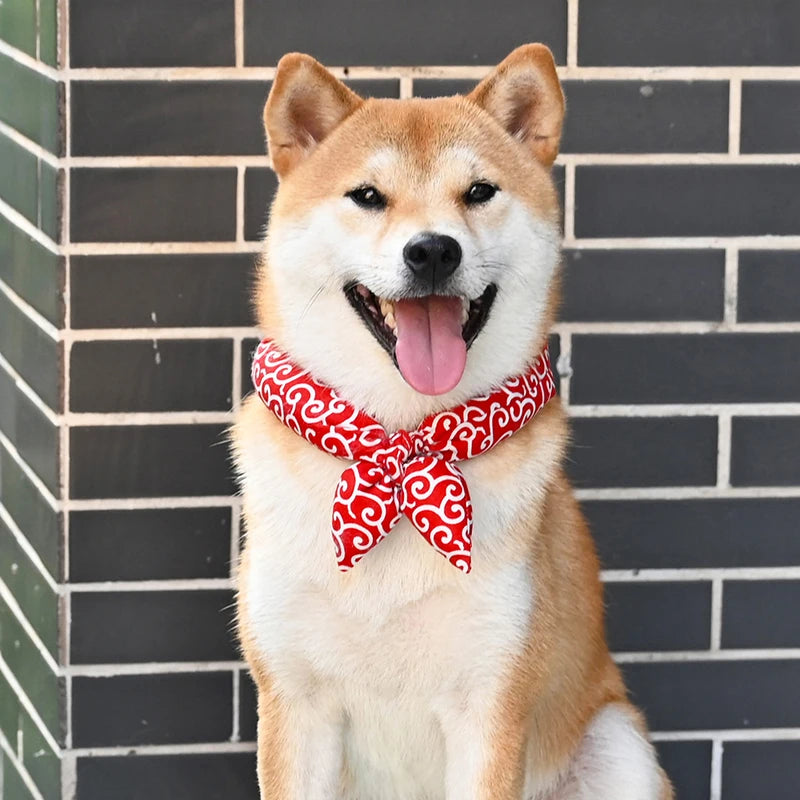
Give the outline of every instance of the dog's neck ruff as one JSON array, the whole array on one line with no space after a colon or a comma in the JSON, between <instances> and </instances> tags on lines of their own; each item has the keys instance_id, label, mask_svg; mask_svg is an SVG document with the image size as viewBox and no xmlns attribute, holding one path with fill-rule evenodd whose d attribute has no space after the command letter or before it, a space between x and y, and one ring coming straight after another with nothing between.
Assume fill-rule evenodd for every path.
<instances>
[{"instance_id":1,"label":"dog's neck ruff","mask_svg":"<svg viewBox=\"0 0 800 800\"><path fill-rule=\"evenodd\" d=\"M454 462L481 455L523 427L556 393L547 346L524 374L512 378L491 393L471 399L463 405L428 416L416 429L389 434L378 421L341 398L333 389L314 380L308 372L295 364L269 339L264 339L256 349L251 372L254 387L266 406L288 427L326 453L356 462L342 473L333 502L332 531L337 562L342 572L350 569L387 535L404 514L432 547L465 574L471 570L472 507L465 478Z\"/></svg>"}]
</instances>

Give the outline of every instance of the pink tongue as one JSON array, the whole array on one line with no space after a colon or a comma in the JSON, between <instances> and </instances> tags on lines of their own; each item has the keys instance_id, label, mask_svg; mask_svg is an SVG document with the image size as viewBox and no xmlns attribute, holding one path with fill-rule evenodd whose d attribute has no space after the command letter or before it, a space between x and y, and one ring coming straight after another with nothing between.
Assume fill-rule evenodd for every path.
<instances>
[{"instance_id":1,"label":"pink tongue","mask_svg":"<svg viewBox=\"0 0 800 800\"><path fill-rule=\"evenodd\" d=\"M462 306L459 298L451 297L430 296L423 298L396 301L395 314L397 329L396 357L399 368L406 382L421 394L436 395L446 393L457 385L463 374L466 362L466 344L462 336L461 310Z\"/></svg>"}]
</instances>

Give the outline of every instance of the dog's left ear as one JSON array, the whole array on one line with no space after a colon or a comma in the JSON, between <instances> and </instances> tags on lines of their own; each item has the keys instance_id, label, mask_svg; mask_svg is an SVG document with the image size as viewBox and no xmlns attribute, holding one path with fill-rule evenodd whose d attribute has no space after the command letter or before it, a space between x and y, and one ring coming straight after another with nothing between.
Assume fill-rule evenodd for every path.
<instances>
[{"instance_id":1,"label":"dog's left ear","mask_svg":"<svg viewBox=\"0 0 800 800\"><path fill-rule=\"evenodd\" d=\"M558 153L565 107L564 98L551 51L543 44L528 44L517 48L498 65L467 97L485 110L499 122L507 132L530 148L535 158L546 166L551 166Z\"/></svg>"},{"instance_id":2,"label":"dog's left ear","mask_svg":"<svg viewBox=\"0 0 800 800\"><path fill-rule=\"evenodd\" d=\"M311 57L300 53L289 53L280 60L264 111L264 123L272 166L280 178L285 177L299 163L364 101Z\"/></svg>"}]
</instances>

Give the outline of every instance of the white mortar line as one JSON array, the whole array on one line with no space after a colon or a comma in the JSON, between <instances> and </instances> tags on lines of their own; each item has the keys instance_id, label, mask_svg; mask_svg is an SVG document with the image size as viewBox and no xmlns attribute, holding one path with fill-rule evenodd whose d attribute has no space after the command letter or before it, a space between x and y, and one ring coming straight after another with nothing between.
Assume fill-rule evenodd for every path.
<instances>
[{"instance_id":1,"label":"white mortar line","mask_svg":"<svg viewBox=\"0 0 800 800\"><path fill-rule=\"evenodd\" d=\"M576 418L603 418L623 416L628 417L668 417L677 416L688 417L720 415L726 417L728 428L731 415L756 416L800 416L800 403L755 403L709 404L634 404L612 405L592 405L572 404L569 409L570 416ZM722 451L723 443L721 439L718 448L718 463L728 456ZM718 486L726 487L730 484L725 480L718 480ZM730 454L730 440L724 446Z\"/></svg>"},{"instance_id":2,"label":"white mortar line","mask_svg":"<svg viewBox=\"0 0 800 800\"><path fill-rule=\"evenodd\" d=\"M399 98L404 99L411 98L413 95L413 79L407 75L399 79Z\"/></svg>"},{"instance_id":3,"label":"white mortar line","mask_svg":"<svg viewBox=\"0 0 800 800\"><path fill-rule=\"evenodd\" d=\"M241 244L245 242L245 168L241 165L237 165L236 198L236 241Z\"/></svg>"},{"instance_id":4,"label":"white mortar line","mask_svg":"<svg viewBox=\"0 0 800 800\"><path fill-rule=\"evenodd\" d=\"M243 669L247 669L245 662L230 661L222 662L155 662L123 664L112 663L108 664L73 665L64 668L64 674L74 677L113 677L135 675L149 675L172 674L207 672L225 672L230 671L236 673Z\"/></svg>"},{"instance_id":5,"label":"white mortar line","mask_svg":"<svg viewBox=\"0 0 800 800\"><path fill-rule=\"evenodd\" d=\"M723 579L716 577L712 580L711 589L711 647L712 651L721 651L722 626L723 610Z\"/></svg>"},{"instance_id":6,"label":"white mortar line","mask_svg":"<svg viewBox=\"0 0 800 800\"><path fill-rule=\"evenodd\" d=\"M688 487L676 486L671 487L590 488L576 489L575 493L578 500L634 500L641 499L654 500L678 499L751 498L800 498L800 486L752 486L721 489L715 486L704 486Z\"/></svg>"},{"instance_id":7,"label":"white mortar line","mask_svg":"<svg viewBox=\"0 0 800 800\"><path fill-rule=\"evenodd\" d=\"M225 590L233 588L229 578L194 578L192 579L163 579L132 581L113 581L70 583L65 589L73 594L78 594L104 592L148 592Z\"/></svg>"},{"instance_id":8,"label":"white mortar line","mask_svg":"<svg viewBox=\"0 0 800 800\"><path fill-rule=\"evenodd\" d=\"M61 789L63 796L63 800L76 800L77 778L77 759L68 751L63 753L61 761Z\"/></svg>"},{"instance_id":9,"label":"white mortar line","mask_svg":"<svg viewBox=\"0 0 800 800\"><path fill-rule=\"evenodd\" d=\"M569 411L570 398L570 390L572 371L571 360L572 340L570 331L559 332L560 352L555 367L560 379L559 386L559 394Z\"/></svg>"},{"instance_id":10,"label":"white mortar line","mask_svg":"<svg viewBox=\"0 0 800 800\"><path fill-rule=\"evenodd\" d=\"M669 731L663 732L657 731L650 733L650 738L654 741L695 741L700 740L725 741L791 741L800 740L800 728L744 728L742 729L716 729L689 731Z\"/></svg>"},{"instance_id":11,"label":"white mortar line","mask_svg":"<svg viewBox=\"0 0 800 800\"><path fill-rule=\"evenodd\" d=\"M233 698L232 707L232 727L231 742L238 742L241 740L240 731L239 693L240 687L240 670L235 670L232 674L232 694Z\"/></svg>"},{"instance_id":12,"label":"white mortar line","mask_svg":"<svg viewBox=\"0 0 800 800\"><path fill-rule=\"evenodd\" d=\"M709 800L721 800L722 796L722 775L723 753L723 742L719 739L715 739L712 743L710 789Z\"/></svg>"},{"instance_id":13,"label":"white mortar line","mask_svg":"<svg viewBox=\"0 0 800 800\"><path fill-rule=\"evenodd\" d=\"M661 568L618 570L601 570L601 577L604 582L656 582L685 581L742 580L759 581L791 580L795 581L800 580L800 565L794 566L760 567Z\"/></svg>"},{"instance_id":14,"label":"white mortar line","mask_svg":"<svg viewBox=\"0 0 800 800\"><path fill-rule=\"evenodd\" d=\"M55 81L60 80L60 75L59 71L37 60L21 50L14 47L0 38L0 53L6 56L29 69Z\"/></svg>"},{"instance_id":15,"label":"white mortar line","mask_svg":"<svg viewBox=\"0 0 800 800\"><path fill-rule=\"evenodd\" d=\"M234 25L235 47L235 64L238 69L244 66L244 0L234 0Z\"/></svg>"},{"instance_id":16,"label":"white mortar line","mask_svg":"<svg viewBox=\"0 0 800 800\"><path fill-rule=\"evenodd\" d=\"M61 159L35 142L4 122L0 121L0 133L18 145L32 154L36 155L39 159L46 162L52 166L57 167L61 166Z\"/></svg>"},{"instance_id":17,"label":"white mortar line","mask_svg":"<svg viewBox=\"0 0 800 800\"><path fill-rule=\"evenodd\" d=\"M5 358L0 352L0 367L7 373L21 393L26 396L53 425L57 426L61 424L61 415L52 410L49 406L36 392Z\"/></svg>"},{"instance_id":18,"label":"white mortar line","mask_svg":"<svg viewBox=\"0 0 800 800\"><path fill-rule=\"evenodd\" d=\"M739 249L795 250L800 249L800 235L790 236L762 235L764 236L744 236L732 237L716 236L694 237L613 237L577 238L573 241L564 241L565 246L574 249L668 249L672 250L689 249L723 249L727 247L735 247Z\"/></svg>"},{"instance_id":19,"label":"white mortar line","mask_svg":"<svg viewBox=\"0 0 800 800\"><path fill-rule=\"evenodd\" d=\"M228 496L205 496L145 497L88 499L67 499L64 504L67 509L71 511L152 509L227 507L231 507L232 497Z\"/></svg>"},{"instance_id":20,"label":"white mortar line","mask_svg":"<svg viewBox=\"0 0 800 800\"><path fill-rule=\"evenodd\" d=\"M717 487L721 489L727 489L730 485L731 456L732 450L732 426L730 413L720 413L717 422L717 437L718 441L717 446Z\"/></svg>"},{"instance_id":21,"label":"white mortar line","mask_svg":"<svg viewBox=\"0 0 800 800\"><path fill-rule=\"evenodd\" d=\"M733 649L714 651L680 651L615 653L614 661L619 664L654 663L716 662L754 660L764 661L775 660L798 660L797 666L800 671L800 648L787 649L783 650L737 650Z\"/></svg>"},{"instance_id":22,"label":"white mortar line","mask_svg":"<svg viewBox=\"0 0 800 800\"><path fill-rule=\"evenodd\" d=\"M4 750L6 755L13 764L26 787L30 792L34 800L44 800L35 783L20 759L14 751L14 749L7 740L4 734L0 730L0 749ZM2 770L0 767L0 797L6 796L3 790ZM59 750L56 754L60 754ZM14 800L10 797L9 800Z\"/></svg>"},{"instance_id":23,"label":"white mortar line","mask_svg":"<svg viewBox=\"0 0 800 800\"><path fill-rule=\"evenodd\" d=\"M256 748L255 742L229 742L222 742L187 744L149 745L94 747L74 748L71 752L77 758L149 755L166 755L201 754L230 753L255 752Z\"/></svg>"},{"instance_id":24,"label":"white mortar line","mask_svg":"<svg viewBox=\"0 0 800 800\"><path fill-rule=\"evenodd\" d=\"M800 66L655 66L622 66L600 67L564 65L556 67L560 79L592 80L669 81L732 80L800 80ZM125 67L109 68L93 67L65 69L59 72L48 68L48 77L72 80L119 81L243 80L271 81L275 73L275 67L258 66L190 67ZM339 79L438 78L477 80L485 76L494 65L452 66L432 65L400 66L351 66L325 65ZM27 65L37 63L19 51L14 51L21 57L16 60L29 59Z\"/></svg>"},{"instance_id":25,"label":"white mortar line","mask_svg":"<svg viewBox=\"0 0 800 800\"><path fill-rule=\"evenodd\" d=\"M729 325L734 325L737 320L738 292L738 265L739 257L738 250L734 247L728 247L725 252L724 283L724 321Z\"/></svg>"},{"instance_id":26,"label":"white mortar line","mask_svg":"<svg viewBox=\"0 0 800 800\"><path fill-rule=\"evenodd\" d=\"M48 336L55 341L59 341L60 337L60 331L47 319L2 280L0 280L0 290L8 299L17 308Z\"/></svg>"},{"instance_id":27,"label":"white mortar line","mask_svg":"<svg viewBox=\"0 0 800 800\"><path fill-rule=\"evenodd\" d=\"M567 67L573 69L578 66L579 19L579 0L567 0L567 44L566 57Z\"/></svg>"},{"instance_id":28,"label":"white mortar line","mask_svg":"<svg viewBox=\"0 0 800 800\"><path fill-rule=\"evenodd\" d=\"M211 412L181 411L171 412L70 413L65 415L65 420L70 427L107 426L134 426L168 424L173 425L218 424L229 424L233 419L230 411Z\"/></svg>"},{"instance_id":29,"label":"white mortar line","mask_svg":"<svg viewBox=\"0 0 800 800\"><path fill-rule=\"evenodd\" d=\"M729 118L728 123L729 145L729 153L737 156L740 152L741 126L742 96L742 83L741 78L734 78L730 79L729 90Z\"/></svg>"},{"instance_id":30,"label":"white mortar line","mask_svg":"<svg viewBox=\"0 0 800 800\"><path fill-rule=\"evenodd\" d=\"M4 447L15 462L31 483L33 483L39 493L56 513L62 511L63 507L62 501L55 497L49 489L27 463L18 451L14 444L0 430L0 444Z\"/></svg>"},{"instance_id":31,"label":"white mortar line","mask_svg":"<svg viewBox=\"0 0 800 800\"><path fill-rule=\"evenodd\" d=\"M44 564L40 557L27 538L22 530L20 529L4 504L0 502L0 518L6 526L11 532L12 537L33 564L44 580L53 592L57 594L60 592L60 585Z\"/></svg>"},{"instance_id":32,"label":"white mortar line","mask_svg":"<svg viewBox=\"0 0 800 800\"><path fill-rule=\"evenodd\" d=\"M94 242L65 244L62 248L62 254L74 256L87 255L124 255L173 254L256 253L260 252L262 245L257 241L238 243L234 241L218 241L200 242L194 241L178 242L135 242Z\"/></svg>"},{"instance_id":33,"label":"white mortar line","mask_svg":"<svg viewBox=\"0 0 800 800\"><path fill-rule=\"evenodd\" d=\"M172 328L140 327L133 328L73 329L69 331L69 339L74 342L79 341L83 342L100 340L107 341L117 340L121 341L163 339L184 339L229 338L238 339L255 337L259 335L257 329L250 327L196 327Z\"/></svg>"},{"instance_id":34,"label":"white mortar line","mask_svg":"<svg viewBox=\"0 0 800 800\"><path fill-rule=\"evenodd\" d=\"M2 199L0 199L0 213L4 217L20 230L52 253L56 254L60 254L59 245L51 239L31 222Z\"/></svg>"}]
</instances>

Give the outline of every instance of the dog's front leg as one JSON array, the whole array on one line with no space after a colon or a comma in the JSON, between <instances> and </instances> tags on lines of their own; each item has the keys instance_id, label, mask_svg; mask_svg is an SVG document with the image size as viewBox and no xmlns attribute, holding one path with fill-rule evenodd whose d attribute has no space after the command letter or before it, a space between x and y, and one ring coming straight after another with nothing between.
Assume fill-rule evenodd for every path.
<instances>
[{"instance_id":1,"label":"dog's front leg","mask_svg":"<svg viewBox=\"0 0 800 800\"><path fill-rule=\"evenodd\" d=\"M469 706L447 701L437 709L445 739L446 757L446 800L520 800L524 782L526 737L523 720L516 721L509 715L497 714L495 708Z\"/></svg>"},{"instance_id":2,"label":"dog's front leg","mask_svg":"<svg viewBox=\"0 0 800 800\"><path fill-rule=\"evenodd\" d=\"M339 703L327 693L319 690L307 695L281 695L269 690L260 690L258 706L258 771L261 800L335 800L339 797L343 757L343 712Z\"/></svg>"}]
</instances>

